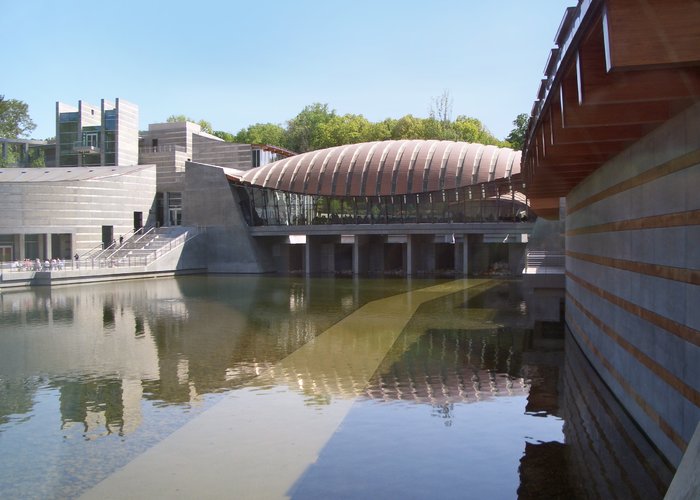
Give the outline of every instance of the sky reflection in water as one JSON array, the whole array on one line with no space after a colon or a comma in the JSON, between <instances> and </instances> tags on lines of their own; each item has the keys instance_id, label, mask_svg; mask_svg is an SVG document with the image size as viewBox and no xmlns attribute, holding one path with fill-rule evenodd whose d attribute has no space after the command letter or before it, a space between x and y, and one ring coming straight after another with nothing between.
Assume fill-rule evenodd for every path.
<instances>
[{"instance_id":1,"label":"sky reflection in water","mask_svg":"<svg viewBox=\"0 0 700 500\"><path fill-rule=\"evenodd\" d=\"M525 328L524 303L516 283L455 285L433 280L349 280L252 277L189 277L185 278L10 292L0 296L0 490L6 498L68 498L83 492L196 417L231 411L264 427L267 417L255 413L283 404L291 411L299 396L319 420L307 432L309 464L289 473L290 483L275 485L294 498L392 496L420 498L458 496L465 491L493 498L514 498L521 481L519 467L527 443L564 442L559 412L528 399L531 375L540 373L526 360L533 336ZM250 437L242 435L231 453L251 457L256 444L253 436L248 450L241 446ZM278 443L290 438L282 423L277 430L261 427L260 434L278 435ZM213 420L213 440L222 421Z\"/></svg>"}]
</instances>

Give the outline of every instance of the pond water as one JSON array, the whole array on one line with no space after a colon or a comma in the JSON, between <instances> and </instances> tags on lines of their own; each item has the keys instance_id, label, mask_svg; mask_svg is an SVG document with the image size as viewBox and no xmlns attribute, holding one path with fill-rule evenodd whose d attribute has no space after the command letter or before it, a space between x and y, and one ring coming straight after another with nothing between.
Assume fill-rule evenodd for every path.
<instances>
[{"instance_id":1,"label":"pond water","mask_svg":"<svg viewBox=\"0 0 700 500\"><path fill-rule=\"evenodd\" d=\"M561 325L530 329L526 301L518 281L479 280L319 279L238 276L192 276L188 277L2 292L0 300L0 488L3 498L201 497L260 498L662 498L673 472L615 401Z\"/></svg>"}]
</instances>

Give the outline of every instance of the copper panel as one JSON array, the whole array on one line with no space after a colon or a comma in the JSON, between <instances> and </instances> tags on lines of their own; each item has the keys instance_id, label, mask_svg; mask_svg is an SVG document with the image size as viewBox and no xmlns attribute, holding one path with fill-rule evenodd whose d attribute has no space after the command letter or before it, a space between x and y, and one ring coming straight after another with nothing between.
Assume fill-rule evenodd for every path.
<instances>
[{"instance_id":1,"label":"copper panel","mask_svg":"<svg viewBox=\"0 0 700 500\"><path fill-rule=\"evenodd\" d=\"M353 153L354 159L351 157L350 161L346 170L343 174L345 178L343 191L338 190L341 195L352 195L352 186L355 181L358 181L359 177L355 178L353 176L358 170L361 172L368 153L374 143L364 143L359 145Z\"/></svg>"},{"instance_id":2,"label":"copper panel","mask_svg":"<svg viewBox=\"0 0 700 500\"><path fill-rule=\"evenodd\" d=\"M318 170L317 181L317 193L323 195L331 195L332 193L331 186L332 188L332 177L336 162L343 151L344 147L330 148L329 153L320 166L320 170Z\"/></svg>"},{"instance_id":3,"label":"copper panel","mask_svg":"<svg viewBox=\"0 0 700 500\"><path fill-rule=\"evenodd\" d=\"M288 191L291 186L291 179L295 169L299 161L299 159L293 157L289 158L287 162L277 177L273 186L277 189Z\"/></svg>"},{"instance_id":4,"label":"copper panel","mask_svg":"<svg viewBox=\"0 0 700 500\"><path fill-rule=\"evenodd\" d=\"M382 169L381 175L380 188L377 194L386 195L391 195L392 177L393 168L397 157L404 141L399 141L393 144L387 156Z\"/></svg>"},{"instance_id":5,"label":"copper panel","mask_svg":"<svg viewBox=\"0 0 700 500\"><path fill-rule=\"evenodd\" d=\"M241 173L241 181L256 185L289 192L343 196L352 196L399 195L412 192L434 191L457 188L457 171L462 164L461 186L471 185L474 162L482 151L483 156L478 163L478 173L475 183L489 182L489 166L494 154L498 154L495 179L502 178L508 169L511 157L513 164L512 175L520 171L520 153L504 148L448 141L405 140L354 144L301 154ZM449 153L444 162L444 182L441 187L440 179L445 153L449 148ZM367 165L365 184L366 192L362 192L362 178ZM408 178L411 168L413 172L413 182L408 186ZM426 171L426 161L430 154L431 160ZM394 193L392 191L394 178L396 182ZM381 178L377 175L381 169ZM463 162L458 161L463 155Z\"/></svg>"},{"instance_id":6,"label":"copper panel","mask_svg":"<svg viewBox=\"0 0 700 500\"><path fill-rule=\"evenodd\" d=\"M510 160L512 159L512 154L510 150L504 149L498 149L498 157L494 177L492 180L503 178L505 177L506 171L510 164Z\"/></svg>"},{"instance_id":7,"label":"copper panel","mask_svg":"<svg viewBox=\"0 0 700 500\"><path fill-rule=\"evenodd\" d=\"M335 183L335 189L332 191L335 196L345 196L345 189L347 181L347 173L352 161L352 159L357 149L362 147L362 144L354 144L346 147L344 155L340 165L338 166L337 173L334 173Z\"/></svg>"},{"instance_id":8,"label":"copper panel","mask_svg":"<svg viewBox=\"0 0 700 500\"><path fill-rule=\"evenodd\" d=\"M462 158L462 163L465 160L468 146L464 143L455 143L452 148L450 154L447 167L444 178L444 189L453 189L457 187L456 181L457 179L457 171L459 167L459 159L463 150L464 154L464 158Z\"/></svg>"},{"instance_id":9,"label":"copper panel","mask_svg":"<svg viewBox=\"0 0 700 500\"><path fill-rule=\"evenodd\" d=\"M472 174L475 162L480 161L480 156L483 152L484 145L476 144L471 144L468 148L465 158L459 187L473 184L472 183Z\"/></svg>"},{"instance_id":10,"label":"copper panel","mask_svg":"<svg viewBox=\"0 0 700 500\"><path fill-rule=\"evenodd\" d=\"M416 193L422 191L423 172L425 164L430 148L432 141L425 141L421 147L412 170L413 170L412 176L410 167L409 165L408 176L411 179L408 185L408 192Z\"/></svg>"},{"instance_id":11,"label":"copper panel","mask_svg":"<svg viewBox=\"0 0 700 500\"><path fill-rule=\"evenodd\" d=\"M454 149L455 145L453 142L444 141L439 143L435 149L428 174L428 191L436 191L440 189L439 184L440 173L444 162L443 157L445 153L450 146ZM450 159L449 156L446 160L446 170L450 165ZM452 152L450 151L450 157Z\"/></svg>"},{"instance_id":12,"label":"copper panel","mask_svg":"<svg viewBox=\"0 0 700 500\"><path fill-rule=\"evenodd\" d=\"M287 164L288 160L282 160L282 161L269 164L263 173L262 179L262 183L263 187L274 188L276 184L277 178L282 168ZM257 182L260 183L260 177Z\"/></svg>"},{"instance_id":13,"label":"copper panel","mask_svg":"<svg viewBox=\"0 0 700 500\"><path fill-rule=\"evenodd\" d=\"M404 194L408 192L408 187L407 183L409 166L415 150L425 145L425 141L415 140L407 141L407 142L401 161L398 167L398 173L395 194Z\"/></svg>"},{"instance_id":14,"label":"copper panel","mask_svg":"<svg viewBox=\"0 0 700 500\"><path fill-rule=\"evenodd\" d=\"M362 172L368 156L371 150L371 145L367 150L362 152L358 157L353 169L349 173L350 179L348 180L349 186L346 186L346 190L350 196L359 196L360 194Z\"/></svg>"},{"instance_id":15,"label":"copper panel","mask_svg":"<svg viewBox=\"0 0 700 500\"><path fill-rule=\"evenodd\" d=\"M367 174L365 186L365 190L361 195L373 196L376 192L376 184L379 166L386 151L387 155L394 143L391 141L386 141L386 143L382 143L375 152L369 167Z\"/></svg>"},{"instance_id":16,"label":"copper panel","mask_svg":"<svg viewBox=\"0 0 700 500\"><path fill-rule=\"evenodd\" d=\"M476 183L481 183L488 182L489 178L489 172L491 165L492 160L494 160L494 156L498 154L498 148L494 146L485 146L483 154L480 163L476 178Z\"/></svg>"}]
</instances>

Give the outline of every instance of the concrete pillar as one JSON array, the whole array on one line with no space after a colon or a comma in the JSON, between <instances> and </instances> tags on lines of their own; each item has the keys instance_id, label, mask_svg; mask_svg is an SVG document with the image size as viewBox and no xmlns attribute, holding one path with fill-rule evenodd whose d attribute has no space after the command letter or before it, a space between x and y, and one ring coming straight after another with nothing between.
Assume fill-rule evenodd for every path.
<instances>
[{"instance_id":1,"label":"concrete pillar","mask_svg":"<svg viewBox=\"0 0 700 500\"><path fill-rule=\"evenodd\" d=\"M462 274L467 277L468 274L469 251L468 238L468 234L463 235L462 252Z\"/></svg>"},{"instance_id":2,"label":"concrete pillar","mask_svg":"<svg viewBox=\"0 0 700 500\"><path fill-rule=\"evenodd\" d=\"M306 277L310 276L311 272L311 246L308 237L306 243L304 246L304 273Z\"/></svg>"},{"instance_id":3,"label":"concrete pillar","mask_svg":"<svg viewBox=\"0 0 700 500\"><path fill-rule=\"evenodd\" d=\"M359 275L359 256L360 250L359 241L359 237L356 236L353 243L352 264L352 274L355 276Z\"/></svg>"},{"instance_id":4,"label":"concrete pillar","mask_svg":"<svg viewBox=\"0 0 700 500\"><path fill-rule=\"evenodd\" d=\"M454 252L453 259L454 267L455 275L459 275L461 271L460 267L461 263L460 258L460 249L461 251L460 245L455 242L454 244L453 242L453 254Z\"/></svg>"},{"instance_id":5,"label":"concrete pillar","mask_svg":"<svg viewBox=\"0 0 700 500\"><path fill-rule=\"evenodd\" d=\"M406 276L412 276L413 270L413 252L412 235L407 235L406 250Z\"/></svg>"},{"instance_id":6,"label":"concrete pillar","mask_svg":"<svg viewBox=\"0 0 700 500\"><path fill-rule=\"evenodd\" d=\"M46 248L45 253L47 261L52 259L52 233L46 233L45 236L45 242Z\"/></svg>"},{"instance_id":7,"label":"concrete pillar","mask_svg":"<svg viewBox=\"0 0 700 500\"><path fill-rule=\"evenodd\" d=\"M18 243L18 249L19 253L18 260L24 260L26 257L25 238L25 234L21 233L19 234Z\"/></svg>"}]
</instances>

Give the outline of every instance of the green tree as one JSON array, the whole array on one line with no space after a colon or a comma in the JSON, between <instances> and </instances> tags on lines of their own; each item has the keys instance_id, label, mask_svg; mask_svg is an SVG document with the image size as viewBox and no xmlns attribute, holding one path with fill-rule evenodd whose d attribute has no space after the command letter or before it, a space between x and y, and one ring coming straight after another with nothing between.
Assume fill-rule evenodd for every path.
<instances>
[{"instance_id":1,"label":"green tree","mask_svg":"<svg viewBox=\"0 0 700 500\"><path fill-rule=\"evenodd\" d=\"M409 114L402 117L395 122L391 135L391 139L399 140L402 139L420 139L424 138L425 134L424 120L415 117Z\"/></svg>"},{"instance_id":2,"label":"green tree","mask_svg":"<svg viewBox=\"0 0 700 500\"><path fill-rule=\"evenodd\" d=\"M180 114L181 115L170 115L166 120L167 123L190 122L200 125L202 131L210 134L214 134L212 126L210 122L202 119L198 121L184 115Z\"/></svg>"},{"instance_id":3,"label":"green tree","mask_svg":"<svg viewBox=\"0 0 700 500\"><path fill-rule=\"evenodd\" d=\"M35 123L31 120L28 110L28 105L22 101L14 99L5 99L4 95L0 95L0 137L7 138L16 138L27 137L36 127Z\"/></svg>"},{"instance_id":4,"label":"green tree","mask_svg":"<svg viewBox=\"0 0 700 500\"><path fill-rule=\"evenodd\" d=\"M305 152L316 149L316 145L322 142L319 137L320 130L320 126L328 122L336 115L334 110L329 110L328 104L315 103L305 107L297 116L289 121L287 125L287 130L288 148L299 153Z\"/></svg>"},{"instance_id":5,"label":"green tree","mask_svg":"<svg viewBox=\"0 0 700 500\"><path fill-rule=\"evenodd\" d=\"M502 147L507 145L505 142L498 139L491 133L481 121L476 118L459 115L453 125L457 136L456 140L487 145L494 145Z\"/></svg>"},{"instance_id":6,"label":"green tree","mask_svg":"<svg viewBox=\"0 0 700 500\"><path fill-rule=\"evenodd\" d=\"M233 143L237 142L236 138L237 137L232 134L228 132L222 131L214 131L213 134L214 135L227 142L229 142Z\"/></svg>"},{"instance_id":7,"label":"green tree","mask_svg":"<svg viewBox=\"0 0 700 500\"><path fill-rule=\"evenodd\" d=\"M314 149L319 149L342 145L369 141L371 136L371 131L372 127L369 121L362 115L347 114L340 116L336 115L318 125L316 136L312 145Z\"/></svg>"},{"instance_id":8,"label":"green tree","mask_svg":"<svg viewBox=\"0 0 700 500\"><path fill-rule=\"evenodd\" d=\"M388 140L392 138L392 132L397 123L397 119L387 118L380 122L370 123L370 127L368 141L379 141Z\"/></svg>"},{"instance_id":9,"label":"green tree","mask_svg":"<svg viewBox=\"0 0 700 500\"><path fill-rule=\"evenodd\" d=\"M505 140L509 143L512 148L516 150L522 150L526 137L529 121L529 115L525 113L520 113L513 122L514 127Z\"/></svg>"},{"instance_id":10,"label":"green tree","mask_svg":"<svg viewBox=\"0 0 700 500\"><path fill-rule=\"evenodd\" d=\"M166 120L167 124L168 123L191 122L195 122L196 121L192 119L186 116L186 115L181 114L179 115L170 115Z\"/></svg>"},{"instance_id":11,"label":"green tree","mask_svg":"<svg viewBox=\"0 0 700 500\"><path fill-rule=\"evenodd\" d=\"M245 144L265 144L283 147L287 147L288 140L286 136L286 130L280 125L271 123L257 123L239 131L234 137L234 142Z\"/></svg>"}]
</instances>

